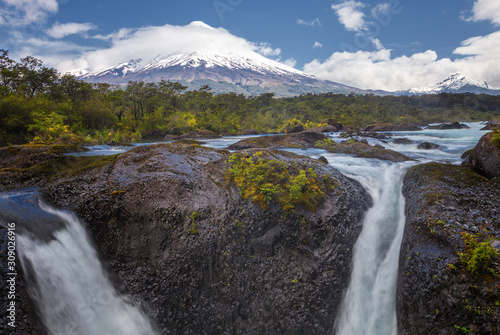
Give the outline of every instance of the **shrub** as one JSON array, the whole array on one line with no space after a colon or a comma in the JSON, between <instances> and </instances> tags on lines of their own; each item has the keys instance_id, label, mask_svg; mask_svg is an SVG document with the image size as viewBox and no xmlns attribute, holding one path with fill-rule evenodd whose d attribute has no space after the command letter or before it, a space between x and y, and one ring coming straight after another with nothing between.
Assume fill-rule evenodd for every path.
<instances>
[{"instance_id":1,"label":"shrub","mask_svg":"<svg viewBox=\"0 0 500 335\"><path fill-rule=\"evenodd\" d=\"M467 271L473 274L477 274L482 271L486 270L490 266L491 258L498 254L495 248L493 248L489 242L478 242L475 236L471 234L466 233L462 233L462 237L464 242L465 248L464 252L458 252L461 261L466 267Z\"/></svg>"},{"instance_id":2,"label":"shrub","mask_svg":"<svg viewBox=\"0 0 500 335\"><path fill-rule=\"evenodd\" d=\"M307 171L289 166L283 161L272 159L264 160L262 152L257 152L251 156L239 153L232 154L229 158L230 168L228 171L228 178L238 186L241 195L245 200L251 197L253 202L257 204L263 209L267 209L269 204L274 201L280 205L285 211L289 212L293 211L296 206L300 205L314 212L317 206L324 196L320 182L314 170L310 168Z\"/></svg>"}]
</instances>

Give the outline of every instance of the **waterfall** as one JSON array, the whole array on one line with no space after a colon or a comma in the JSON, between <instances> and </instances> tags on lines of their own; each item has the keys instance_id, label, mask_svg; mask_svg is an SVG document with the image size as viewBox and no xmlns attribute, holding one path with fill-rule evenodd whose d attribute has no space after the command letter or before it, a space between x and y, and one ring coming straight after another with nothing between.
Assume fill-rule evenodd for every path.
<instances>
[{"instance_id":1,"label":"waterfall","mask_svg":"<svg viewBox=\"0 0 500 335\"><path fill-rule=\"evenodd\" d=\"M361 160L361 165L349 164L336 167L359 180L369 191L373 200L373 206L365 215L362 231L354 247L351 280L340 308L335 326L335 333L339 335L393 335L397 334L395 303L396 298L399 252L405 224L404 207L404 198L402 194L402 177L410 164L369 163Z\"/></svg>"},{"instance_id":2,"label":"waterfall","mask_svg":"<svg viewBox=\"0 0 500 335\"><path fill-rule=\"evenodd\" d=\"M149 319L137 308L131 305L125 296L119 294L113 286L82 224L73 213L56 209L42 202L37 195L1 197L0 209L11 208L10 215L2 215L1 221L15 222L21 227L17 238L20 261L28 286L29 295L35 303L42 321L50 334L59 335L129 335L157 334ZM43 218L43 226L53 231L41 232L43 228L36 220L37 216ZM26 221L27 216L36 221ZM63 223L50 226L51 222ZM18 217L13 217L11 213L17 213ZM28 215L34 211L37 215Z\"/></svg>"}]
</instances>

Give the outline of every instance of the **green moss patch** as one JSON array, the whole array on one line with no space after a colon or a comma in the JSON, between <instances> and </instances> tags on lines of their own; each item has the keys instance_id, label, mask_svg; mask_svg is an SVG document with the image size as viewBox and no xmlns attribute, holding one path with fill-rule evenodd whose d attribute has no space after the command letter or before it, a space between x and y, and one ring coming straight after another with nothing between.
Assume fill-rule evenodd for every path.
<instances>
[{"instance_id":1,"label":"green moss patch","mask_svg":"<svg viewBox=\"0 0 500 335\"><path fill-rule=\"evenodd\" d=\"M232 154L229 158L230 167L228 171L228 180L235 183L239 188L241 196L245 199L252 198L252 201L257 204L263 209L267 209L269 204L272 202L279 204L285 211L289 212L293 211L296 206L302 206L314 212L325 195L322 184L315 171L311 168L306 170L297 168L289 165L283 160L279 161L271 157L264 158L263 152L259 151L251 155L239 153Z\"/></svg>"}]
</instances>

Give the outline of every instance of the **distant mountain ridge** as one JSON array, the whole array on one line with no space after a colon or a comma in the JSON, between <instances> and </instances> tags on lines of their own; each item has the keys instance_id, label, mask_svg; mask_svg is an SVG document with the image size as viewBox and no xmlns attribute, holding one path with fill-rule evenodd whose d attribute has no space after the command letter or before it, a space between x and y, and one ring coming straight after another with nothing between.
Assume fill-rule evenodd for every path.
<instances>
[{"instance_id":1,"label":"distant mountain ridge","mask_svg":"<svg viewBox=\"0 0 500 335\"><path fill-rule=\"evenodd\" d=\"M450 76L444 80L431 87L420 89L413 89L405 91L400 91L396 93L399 95L421 95L428 94L451 93L470 93L481 94L500 95L500 90L491 89L486 82L475 81L459 73L455 73Z\"/></svg>"},{"instance_id":2,"label":"distant mountain ridge","mask_svg":"<svg viewBox=\"0 0 500 335\"><path fill-rule=\"evenodd\" d=\"M245 56L240 55L206 54L193 53L175 54L164 57L159 56L147 64L142 65L142 59L134 59L102 70L78 74L79 79L92 83L106 82L112 84L123 85L131 81L158 82L162 80L177 81L191 89L197 89L205 85L209 85L215 93L223 93L234 92L247 95L258 95L264 93L274 93L279 97L289 97L308 93L365 94L388 95L417 95L447 93L467 93L500 95L500 90L491 89L486 82L474 81L459 73L454 74L433 86L425 88L393 92L389 92L381 90L364 90L323 79L270 59L256 53Z\"/></svg>"},{"instance_id":3,"label":"distant mountain ridge","mask_svg":"<svg viewBox=\"0 0 500 335\"><path fill-rule=\"evenodd\" d=\"M323 93L330 92L347 94L352 93L363 94L374 93L374 91L364 90L326 80L304 72L256 54L248 57L237 55L209 55L194 52L185 54L176 54L165 57L158 57L149 63L141 66L142 59L131 60L103 70L83 74L78 77L90 83L104 82L121 85L125 84L129 81L157 82L163 80L177 81L186 84L192 89L207 84L217 93L224 93L232 91L245 94L257 94L267 92L274 92L278 96L293 96L308 93Z\"/></svg>"}]
</instances>

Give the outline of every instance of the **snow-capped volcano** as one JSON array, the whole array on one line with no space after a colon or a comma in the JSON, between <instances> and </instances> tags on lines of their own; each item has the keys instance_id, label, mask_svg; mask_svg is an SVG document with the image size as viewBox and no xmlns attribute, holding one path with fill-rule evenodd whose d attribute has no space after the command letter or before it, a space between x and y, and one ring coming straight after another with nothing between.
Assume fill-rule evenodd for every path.
<instances>
[{"instance_id":1,"label":"snow-capped volcano","mask_svg":"<svg viewBox=\"0 0 500 335\"><path fill-rule=\"evenodd\" d=\"M99 77L111 76L118 77L122 77L127 75L133 73L137 72L140 68L140 64L143 60L139 58L140 59L131 60L127 62L124 62L112 67L106 68L102 70L94 72L90 72L80 76L80 78L85 79L90 76Z\"/></svg>"},{"instance_id":2,"label":"snow-capped volcano","mask_svg":"<svg viewBox=\"0 0 500 335\"><path fill-rule=\"evenodd\" d=\"M443 81L438 83L431 87L419 89L414 89L402 92L400 94L418 95L425 94L436 94L445 92L448 93L470 93L483 94L500 95L500 90L491 89L486 82L482 82L473 80L459 73L455 73Z\"/></svg>"},{"instance_id":3,"label":"snow-capped volcano","mask_svg":"<svg viewBox=\"0 0 500 335\"><path fill-rule=\"evenodd\" d=\"M157 57L152 61L141 66L141 60L135 60L95 72L89 72L79 78L89 82L106 82L112 84L125 84L129 81L157 82L161 80L168 80L201 85L208 84L217 92L232 91L238 91L242 93L261 92L266 91L283 91L284 85L290 94L285 93L280 95L294 95L311 92L359 93L364 95L367 91L328 81L306 73L255 53L248 55L203 54L193 52L182 54L175 54L164 57ZM254 88L248 91L249 86Z\"/></svg>"}]
</instances>

